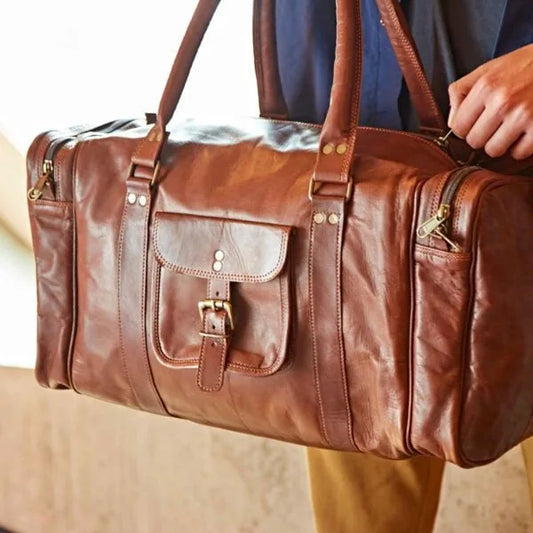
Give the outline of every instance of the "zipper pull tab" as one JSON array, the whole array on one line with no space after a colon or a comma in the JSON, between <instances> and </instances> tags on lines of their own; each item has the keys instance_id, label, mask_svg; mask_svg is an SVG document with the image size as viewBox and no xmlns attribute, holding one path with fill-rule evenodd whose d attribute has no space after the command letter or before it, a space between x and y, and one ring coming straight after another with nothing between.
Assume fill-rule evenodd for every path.
<instances>
[{"instance_id":1,"label":"zipper pull tab","mask_svg":"<svg viewBox=\"0 0 533 533\"><path fill-rule=\"evenodd\" d=\"M450 205L446 204L441 204L438 209L437 214L432 217L420 225L417 230L417 235L423 239L428 237L432 234L435 233L438 228L440 228L449 217L450 215Z\"/></svg>"},{"instance_id":2,"label":"zipper pull tab","mask_svg":"<svg viewBox=\"0 0 533 533\"><path fill-rule=\"evenodd\" d=\"M445 241L449 246L452 252L458 253L462 251L458 244L451 240L440 228L435 229L433 234Z\"/></svg>"},{"instance_id":3,"label":"zipper pull tab","mask_svg":"<svg viewBox=\"0 0 533 533\"><path fill-rule=\"evenodd\" d=\"M27 196L30 201L34 202L42 196L42 192L47 183L49 182L53 174L53 161L49 160L44 160L43 164L42 173L41 175L33 187L28 191Z\"/></svg>"},{"instance_id":4,"label":"zipper pull tab","mask_svg":"<svg viewBox=\"0 0 533 533\"><path fill-rule=\"evenodd\" d=\"M435 138L434 141L438 146L444 150L447 150L449 142L448 141L450 137L453 133L453 130L450 129L445 135Z\"/></svg>"}]
</instances>

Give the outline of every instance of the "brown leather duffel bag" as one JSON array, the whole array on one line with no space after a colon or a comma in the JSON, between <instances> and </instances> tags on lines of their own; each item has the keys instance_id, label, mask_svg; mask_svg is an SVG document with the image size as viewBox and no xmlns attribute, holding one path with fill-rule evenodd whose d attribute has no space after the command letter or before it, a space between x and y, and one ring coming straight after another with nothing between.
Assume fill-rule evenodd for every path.
<instances>
[{"instance_id":1,"label":"brown leather duffel bag","mask_svg":"<svg viewBox=\"0 0 533 533\"><path fill-rule=\"evenodd\" d=\"M33 142L28 155L29 203L36 259L39 301L37 378L44 387L64 388L143 410L306 445L374 453L392 458L431 454L467 467L489 462L532 433L533 379L533 180L458 163L441 138L444 125L416 58L404 54L413 43L403 41L394 2L380 0L393 40L423 126L421 134L357 127L361 76L361 55L359 1L338 0L337 49L331 104L324 127L273 119L249 119L220 126L187 121L167 130L201 40L219 0L200 0L171 72L154 125L122 120L97 127L44 133ZM276 87L275 65L257 64L264 110ZM267 8L256 19L256 51L262 32L271 31Z\"/></svg>"}]
</instances>

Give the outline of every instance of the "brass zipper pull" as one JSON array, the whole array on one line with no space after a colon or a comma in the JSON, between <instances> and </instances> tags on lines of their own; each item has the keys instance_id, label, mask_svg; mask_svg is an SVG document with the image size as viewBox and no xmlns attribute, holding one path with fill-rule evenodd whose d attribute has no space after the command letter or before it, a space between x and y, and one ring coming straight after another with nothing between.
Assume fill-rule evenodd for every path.
<instances>
[{"instance_id":1,"label":"brass zipper pull","mask_svg":"<svg viewBox=\"0 0 533 533\"><path fill-rule=\"evenodd\" d=\"M434 141L441 149L446 150L448 149L449 141L448 143L449 137L453 134L453 130L450 129L445 135L435 138Z\"/></svg>"},{"instance_id":2,"label":"brass zipper pull","mask_svg":"<svg viewBox=\"0 0 533 533\"><path fill-rule=\"evenodd\" d=\"M449 218L450 214L450 204L441 204L438 209L437 213L432 217L420 225L417 230L417 235L421 238L427 238L437 230Z\"/></svg>"},{"instance_id":3,"label":"brass zipper pull","mask_svg":"<svg viewBox=\"0 0 533 533\"><path fill-rule=\"evenodd\" d=\"M42 173L41 175L33 187L28 191L27 196L30 201L34 202L39 199L42 195L42 191L53 175L54 168L53 167L53 161L45 159L43 163Z\"/></svg>"},{"instance_id":4,"label":"brass zipper pull","mask_svg":"<svg viewBox=\"0 0 533 533\"><path fill-rule=\"evenodd\" d=\"M436 236L440 238L446 242L450 247L453 252L457 253L462 251L458 244L451 240L440 228L435 229L433 233Z\"/></svg>"},{"instance_id":5,"label":"brass zipper pull","mask_svg":"<svg viewBox=\"0 0 533 533\"><path fill-rule=\"evenodd\" d=\"M453 252L460 252L461 248L446 235L446 229L445 224L451 214L451 209L449 204L441 204L438 209L437 214L432 217L419 226L417 230L417 235L423 239L432 236L438 237L446 242L450 247Z\"/></svg>"}]
</instances>

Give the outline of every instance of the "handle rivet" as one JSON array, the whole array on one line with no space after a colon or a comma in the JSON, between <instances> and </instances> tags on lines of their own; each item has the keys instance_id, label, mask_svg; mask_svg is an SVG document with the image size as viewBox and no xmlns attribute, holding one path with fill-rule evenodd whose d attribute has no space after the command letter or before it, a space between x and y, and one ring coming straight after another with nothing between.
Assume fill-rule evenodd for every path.
<instances>
[{"instance_id":1,"label":"handle rivet","mask_svg":"<svg viewBox=\"0 0 533 533\"><path fill-rule=\"evenodd\" d=\"M339 216L337 214L333 213L331 214L330 214L328 218L328 222L333 225L334 225L338 224L339 220Z\"/></svg>"},{"instance_id":2,"label":"handle rivet","mask_svg":"<svg viewBox=\"0 0 533 533\"><path fill-rule=\"evenodd\" d=\"M342 143L338 145L337 144L336 150L337 154L342 155L346 153L347 151L347 145L346 143Z\"/></svg>"},{"instance_id":3,"label":"handle rivet","mask_svg":"<svg viewBox=\"0 0 533 533\"><path fill-rule=\"evenodd\" d=\"M317 224L321 224L325 222L326 218L325 214L321 213L316 213L313 218L315 223Z\"/></svg>"},{"instance_id":4,"label":"handle rivet","mask_svg":"<svg viewBox=\"0 0 533 533\"><path fill-rule=\"evenodd\" d=\"M221 271L223 266L221 261L218 261L218 260L213 263L212 268L215 272L219 272Z\"/></svg>"},{"instance_id":5,"label":"handle rivet","mask_svg":"<svg viewBox=\"0 0 533 533\"><path fill-rule=\"evenodd\" d=\"M147 197L144 195L140 195L138 199L138 202L141 207L145 207L147 204Z\"/></svg>"},{"instance_id":6,"label":"handle rivet","mask_svg":"<svg viewBox=\"0 0 533 533\"><path fill-rule=\"evenodd\" d=\"M322 150L323 154L327 155L331 154L335 150L335 146L331 143L328 143L322 147Z\"/></svg>"},{"instance_id":7,"label":"handle rivet","mask_svg":"<svg viewBox=\"0 0 533 533\"><path fill-rule=\"evenodd\" d=\"M128 203L132 205L136 203L137 198L135 194L134 193L130 193L127 195L127 199Z\"/></svg>"},{"instance_id":8,"label":"handle rivet","mask_svg":"<svg viewBox=\"0 0 533 533\"><path fill-rule=\"evenodd\" d=\"M225 255L223 251L221 250L217 250L214 255L214 256L217 261L221 261L224 259Z\"/></svg>"}]
</instances>

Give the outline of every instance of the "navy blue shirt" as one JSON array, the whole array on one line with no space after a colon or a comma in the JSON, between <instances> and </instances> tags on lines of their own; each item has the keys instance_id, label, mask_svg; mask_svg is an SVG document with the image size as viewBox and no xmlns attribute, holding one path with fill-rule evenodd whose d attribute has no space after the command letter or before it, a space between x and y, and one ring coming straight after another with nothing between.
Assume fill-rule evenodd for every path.
<instances>
[{"instance_id":1,"label":"navy blue shirt","mask_svg":"<svg viewBox=\"0 0 533 533\"><path fill-rule=\"evenodd\" d=\"M529 0L402 0L427 73L444 114L448 111L447 88L450 83L488 60L533 42L533 9ZM276 13L278 56L283 90L291 118L313 122L323 121L328 108L335 48L335 0L277 0ZM398 65L379 15L375 0L361 0L364 30L363 34L364 48L363 87L360 124L393 129L411 128L416 126Z\"/></svg>"}]
</instances>

